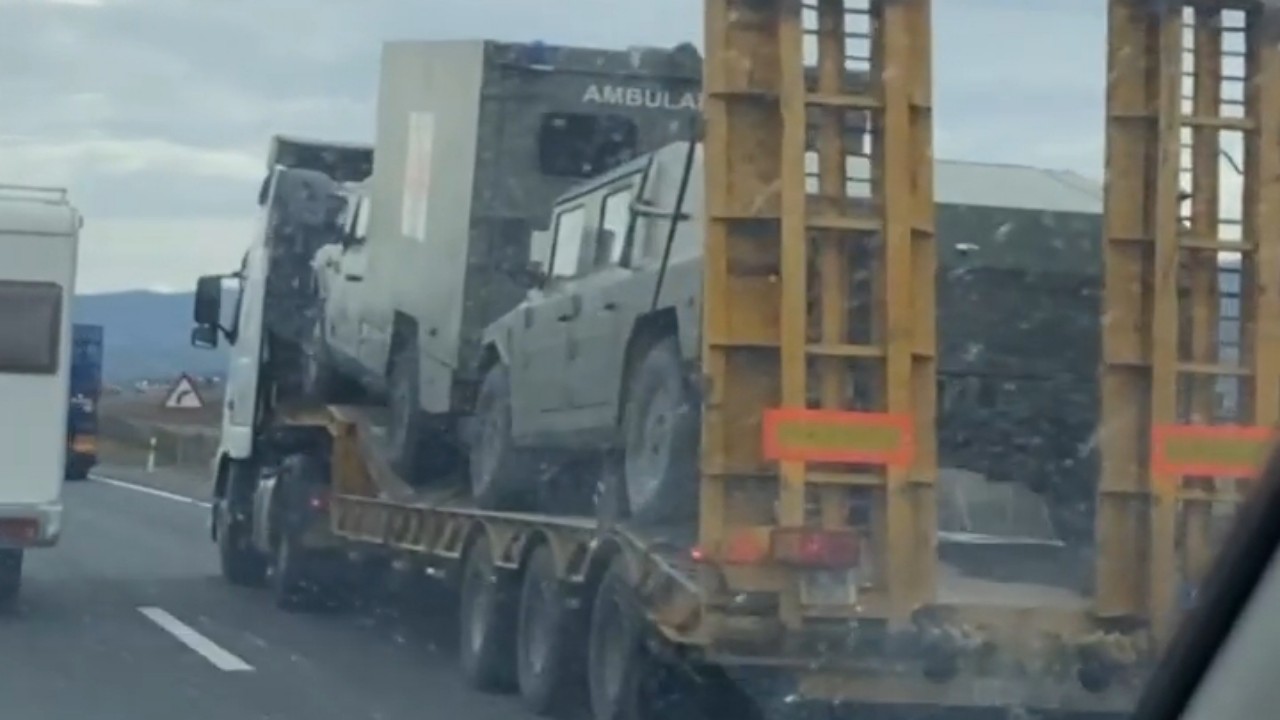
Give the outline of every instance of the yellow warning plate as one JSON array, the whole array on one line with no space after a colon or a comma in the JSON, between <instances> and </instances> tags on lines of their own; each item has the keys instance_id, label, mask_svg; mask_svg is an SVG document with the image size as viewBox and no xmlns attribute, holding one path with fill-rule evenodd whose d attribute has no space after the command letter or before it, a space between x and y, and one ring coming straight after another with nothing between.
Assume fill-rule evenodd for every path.
<instances>
[{"instance_id":1,"label":"yellow warning plate","mask_svg":"<svg viewBox=\"0 0 1280 720\"><path fill-rule=\"evenodd\" d=\"M1152 434L1151 453L1151 468L1156 474L1170 476L1208 476L1253 477L1261 470L1275 439L1275 432L1269 428L1257 426L1164 425L1155 427Z\"/></svg>"},{"instance_id":2,"label":"yellow warning plate","mask_svg":"<svg viewBox=\"0 0 1280 720\"><path fill-rule=\"evenodd\" d=\"M807 409L770 409L763 416L763 451L766 459L811 462L832 462L870 464L897 467L909 466L913 462L914 446L912 419L909 415Z\"/></svg>"}]
</instances>

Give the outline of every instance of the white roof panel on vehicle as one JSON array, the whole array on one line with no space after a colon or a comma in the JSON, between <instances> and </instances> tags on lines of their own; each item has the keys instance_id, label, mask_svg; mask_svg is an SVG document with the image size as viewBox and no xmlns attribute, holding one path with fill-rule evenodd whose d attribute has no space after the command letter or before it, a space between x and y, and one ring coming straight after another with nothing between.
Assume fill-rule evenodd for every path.
<instances>
[{"instance_id":1,"label":"white roof panel on vehicle","mask_svg":"<svg viewBox=\"0 0 1280 720\"><path fill-rule=\"evenodd\" d=\"M1101 183L1074 172L1021 165L938 159L934 165L934 184L935 202L944 205L1100 215L1103 210L1103 189ZM865 197L869 190L867 183L869 168L865 158L857 158L848 190L851 195ZM816 175L816 158L811 152L808 171Z\"/></svg>"},{"instance_id":2,"label":"white roof panel on vehicle","mask_svg":"<svg viewBox=\"0 0 1280 720\"><path fill-rule=\"evenodd\" d=\"M7 234L52 235L68 235L78 231L81 223L79 214L67 199L66 189L59 188L35 187L11 185L0 185L0 233Z\"/></svg>"},{"instance_id":3,"label":"white roof panel on vehicle","mask_svg":"<svg viewBox=\"0 0 1280 720\"><path fill-rule=\"evenodd\" d=\"M946 205L1101 215L1103 211L1103 188L1101 182L1069 170L1059 170L1023 165L937 159L934 166L935 203ZM649 158L645 156L628 162L598 177L581 183L559 197L557 203L563 202L601 186L617 177L642 169ZM867 197L868 191L869 164L865 157L851 155L849 177L846 192L853 197ZM816 191L817 157L811 151L806 158L806 170L810 177L810 192ZM670 153L670 145L656 151Z\"/></svg>"},{"instance_id":4,"label":"white roof panel on vehicle","mask_svg":"<svg viewBox=\"0 0 1280 720\"><path fill-rule=\"evenodd\" d=\"M1021 209L1068 213L1101 214L1103 209L1103 189L1101 183L1074 172L1019 165L947 160L937 160L935 166L935 201L943 204Z\"/></svg>"}]
</instances>

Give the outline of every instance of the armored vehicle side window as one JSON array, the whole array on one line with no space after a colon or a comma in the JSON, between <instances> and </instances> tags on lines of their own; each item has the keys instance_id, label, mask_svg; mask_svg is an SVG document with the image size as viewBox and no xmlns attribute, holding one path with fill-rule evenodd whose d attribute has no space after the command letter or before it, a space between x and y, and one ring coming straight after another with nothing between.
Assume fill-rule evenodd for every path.
<instances>
[{"instance_id":1,"label":"armored vehicle side window","mask_svg":"<svg viewBox=\"0 0 1280 720\"><path fill-rule=\"evenodd\" d=\"M369 202L367 197L355 195L349 197L343 225L346 233L352 240L359 242L365 239L369 222Z\"/></svg>"},{"instance_id":2,"label":"armored vehicle side window","mask_svg":"<svg viewBox=\"0 0 1280 720\"><path fill-rule=\"evenodd\" d=\"M542 119L538 140L540 172L550 176L585 179L595 177L635 157L637 150L639 133L637 125L630 119L614 115L596 115L581 113L547 113Z\"/></svg>"},{"instance_id":3,"label":"armored vehicle side window","mask_svg":"<svg viewBox=\"0 0 1280 720\"><path fill-rule=\"evenodd\" d=\"M626 237L631 217L632 189L629 187L609 194L604 200L599 229L596 238L596 246L593 254L594 264L597 269L620 264L626 244Z\"/></svg>"},{"instance_id":4,"label":"armored vehicle side window","mask_svg":"<svg viewBox=\"0 0 1280 720\"><path fill-rule=\"evenodd\" d=\"M62 287L54 282L0 281L0 373L51 374L56 373L61 336L62 304Z\"/></svg>"},{"instance_id":5,"label":"armored vehicle side window","mask_svg":"<svg viewBox=\"0 0 1280 720\"><path fill-rule=\"evenodd\" d=\"M553 242L551 276L556 277L573 277L579 273L580 261L585 224L585 206L578 206L560 212L555 219L555 236Z\"/></svg>"}]
</instances>

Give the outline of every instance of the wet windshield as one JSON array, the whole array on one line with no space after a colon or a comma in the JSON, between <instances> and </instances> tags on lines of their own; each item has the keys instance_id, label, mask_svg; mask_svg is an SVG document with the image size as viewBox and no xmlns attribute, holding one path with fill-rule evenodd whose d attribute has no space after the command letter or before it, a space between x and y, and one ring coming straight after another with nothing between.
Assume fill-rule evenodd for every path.
<instances>
[{"instance_id":1,"label":"wet windshield","mask_svg":"<svg viewBox=\"0 0 1280 720\"><path fill-rule=\"evenodd\" d=\"M1265 236L1276 221L1280 108L1275 9L1261 2L1098 0L700 0L515 2L197 3L168 0L0 1L0 448L0 694L6 718L167 717L181 707L193 718L420 717L426 708L458 717L780 718L803 712L922 718L1127 715L1198 594L1272 439L1280 403L1275 264Z\"/></svg>"}]
</instances>

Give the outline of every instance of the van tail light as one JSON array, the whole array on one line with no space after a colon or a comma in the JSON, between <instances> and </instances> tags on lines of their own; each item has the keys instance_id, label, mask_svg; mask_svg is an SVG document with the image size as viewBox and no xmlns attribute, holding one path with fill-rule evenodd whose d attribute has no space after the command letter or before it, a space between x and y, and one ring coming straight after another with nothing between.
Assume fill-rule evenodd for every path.
<instances>
[{"instance_id":1,"label":"van tail light","mask_svg":"<svg viewBox=\"0 0 1280 720\"><path fill-rule=\"evenodd\" d=\"M858 534L851 530L834 530L803 528L776 528L772 534L772 553L774 560L782 564L808 568L835 569L845 569L857 566L860 559L860 543Z\"/></svg>"},{"instance_id":2,"label":"van tail light","mask_svg":"<svg viewBox=\"0 0 1280 720\"><path fill-rule=\"evenodd\" d=\"M32 543L40 536L40 522L33 518L2 518L0 522L0 540L21 545Z\"/></svg>"}]
</instances>

